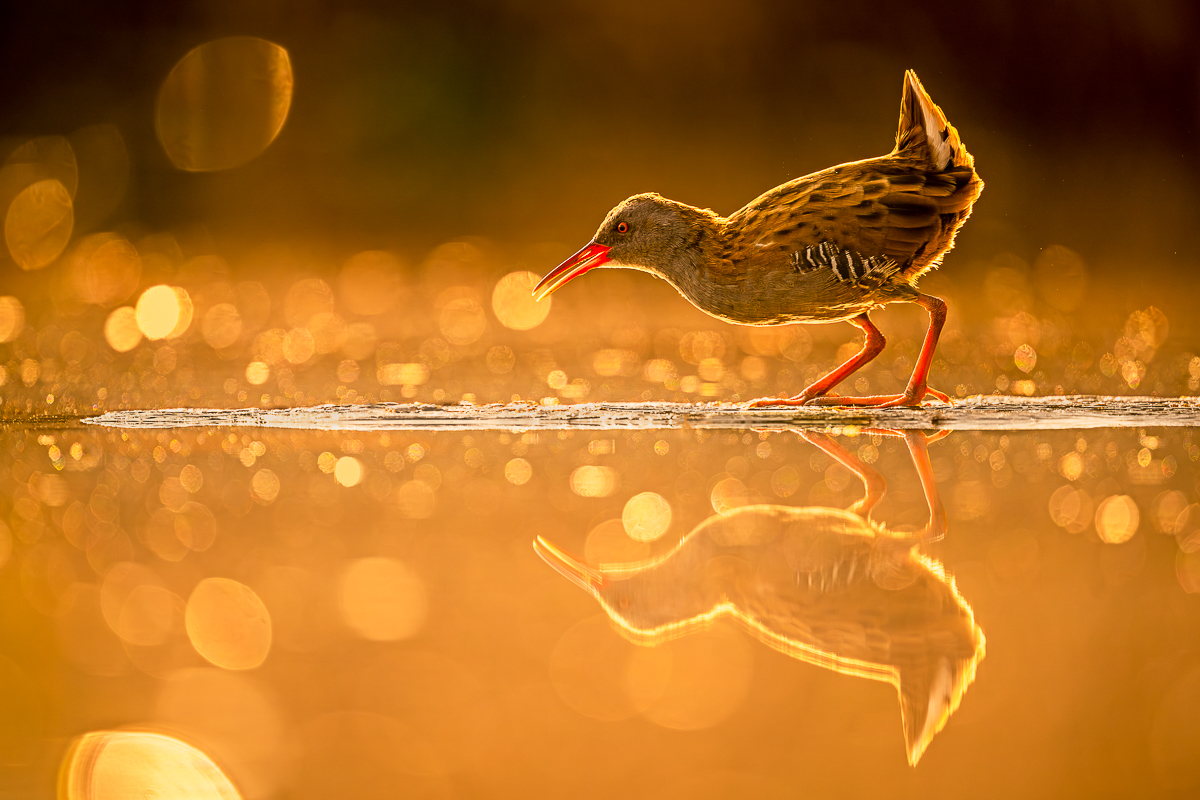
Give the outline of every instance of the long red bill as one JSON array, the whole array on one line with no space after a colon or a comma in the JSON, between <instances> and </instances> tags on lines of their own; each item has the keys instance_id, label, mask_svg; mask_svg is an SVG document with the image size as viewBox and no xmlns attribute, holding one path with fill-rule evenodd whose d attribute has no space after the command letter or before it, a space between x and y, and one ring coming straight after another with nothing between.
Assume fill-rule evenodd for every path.
<instances>
[{"instance_id":1,"label":"long red bill","mask_svg":"<svg viewBox=\"0 0 1200 800\"><path fill-rule=\"evenodd\" d=\"M587 564L575 560L539 536L535 541L533 546L538 555L559 573L583 589L590 592L595 593L605 585L606 579L600 571Z\"/></svg>"},{"instance_id":2,"label":"long red bill","mask_svg":"<svg viewBox=\"0 0 1200 800\"><path fill-rule=\"evenodd\" d=\"M549 273L538 283L533 292L534 298L539 301L553 292L566 283L589 270L603 265L608 262L607 255L610 247L592 242L584 247Z\"/></svg>"}]
</instances>

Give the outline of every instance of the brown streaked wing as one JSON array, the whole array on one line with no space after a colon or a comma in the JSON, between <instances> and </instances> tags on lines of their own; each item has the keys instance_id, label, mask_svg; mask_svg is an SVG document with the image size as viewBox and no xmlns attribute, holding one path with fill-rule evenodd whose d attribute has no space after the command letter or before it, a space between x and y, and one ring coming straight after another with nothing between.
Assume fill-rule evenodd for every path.
<instances>
[{"instance_id":1,"label":"brown streaked wing","mask_svg":"<svg viewBox=\"0 0 1200 800\"><path fill-rule=\"evenodd\" d=\"M905 158L892 155L837 167L794 180L766 193L729 217L729 259L736 264L767 255L762 250L793 252L826 240L867 256L886 256L905 266L918 256L923 265L941 256L941 248L929 248L945 239L944 225L957 226L958 220L951 222L941 216L966 210L977 196L972 186L973 170L967 166L932 173Z\"/></svg>"}]
</instances>

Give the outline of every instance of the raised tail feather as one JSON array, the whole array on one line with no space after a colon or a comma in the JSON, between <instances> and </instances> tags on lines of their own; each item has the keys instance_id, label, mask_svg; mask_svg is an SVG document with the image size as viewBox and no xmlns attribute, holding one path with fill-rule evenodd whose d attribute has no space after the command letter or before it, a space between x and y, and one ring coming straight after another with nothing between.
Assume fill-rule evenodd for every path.
<instances>
[{"instance_id":1,"label":"raised tail feather","mask_svg":"<svg viewBox=\"0 0 1200 800\"><path fill-rule=\"evenodd\" d=\"M917 148L925 148L929 159L937 170L944 170L952 166L973 168L974 162L962 142L956 129L951 125L942 111L931 99L913 70L907 70L905 76L900 118L896 141L896 152Z\"/></svg>"}]
</instances>

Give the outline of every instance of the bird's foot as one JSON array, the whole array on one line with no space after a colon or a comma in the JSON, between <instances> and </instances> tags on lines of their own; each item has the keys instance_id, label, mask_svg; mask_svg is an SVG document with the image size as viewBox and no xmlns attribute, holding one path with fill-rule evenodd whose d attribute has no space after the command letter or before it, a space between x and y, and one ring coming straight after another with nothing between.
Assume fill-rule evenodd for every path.
<instances>
[{"instance_id":1,"label":"bird's foot","mask_svg":"<svg viewBox=\"0 0 1200 800\"><path fill-rule=\"evenodd\" d=\"M812 404L819 405L849 405L879 408L896 407L920 407L927 397L948 405L954 405L948 395L928 387L914 387L899 395L867 396L862 397L852 396L842 397L829 395L813 399Z\"/></svg>"},{"instance_id":2,"label":"bird's foot","mask_svg":"<svg viewBox=\"0 0 1200 800\"><path fill-rule=\"evenodd\" d=\"M824 397L836 398L840 396L833 393L820 395L806 391L791 398L761 398L741 404L742 408L747 409L778 406L803 406L817 403Z\"/></svg>"}]
</instances>

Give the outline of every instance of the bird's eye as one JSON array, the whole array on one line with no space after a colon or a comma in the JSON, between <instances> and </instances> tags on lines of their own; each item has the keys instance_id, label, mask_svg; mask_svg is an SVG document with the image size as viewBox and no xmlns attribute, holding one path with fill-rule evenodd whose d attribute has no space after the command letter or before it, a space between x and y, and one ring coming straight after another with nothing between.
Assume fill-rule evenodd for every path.
<instances>
[{"instance_id":1,"label":"bird's eye","mask_svg":"<svg viewBox=\"0 0 1200 800\"><path fill-rule=\"evenodd\" d=\"M628 232L629 228L628 224L625 222L619 222L616 228L617 232L622 234Z\"/></svg>"}]
</instances>

